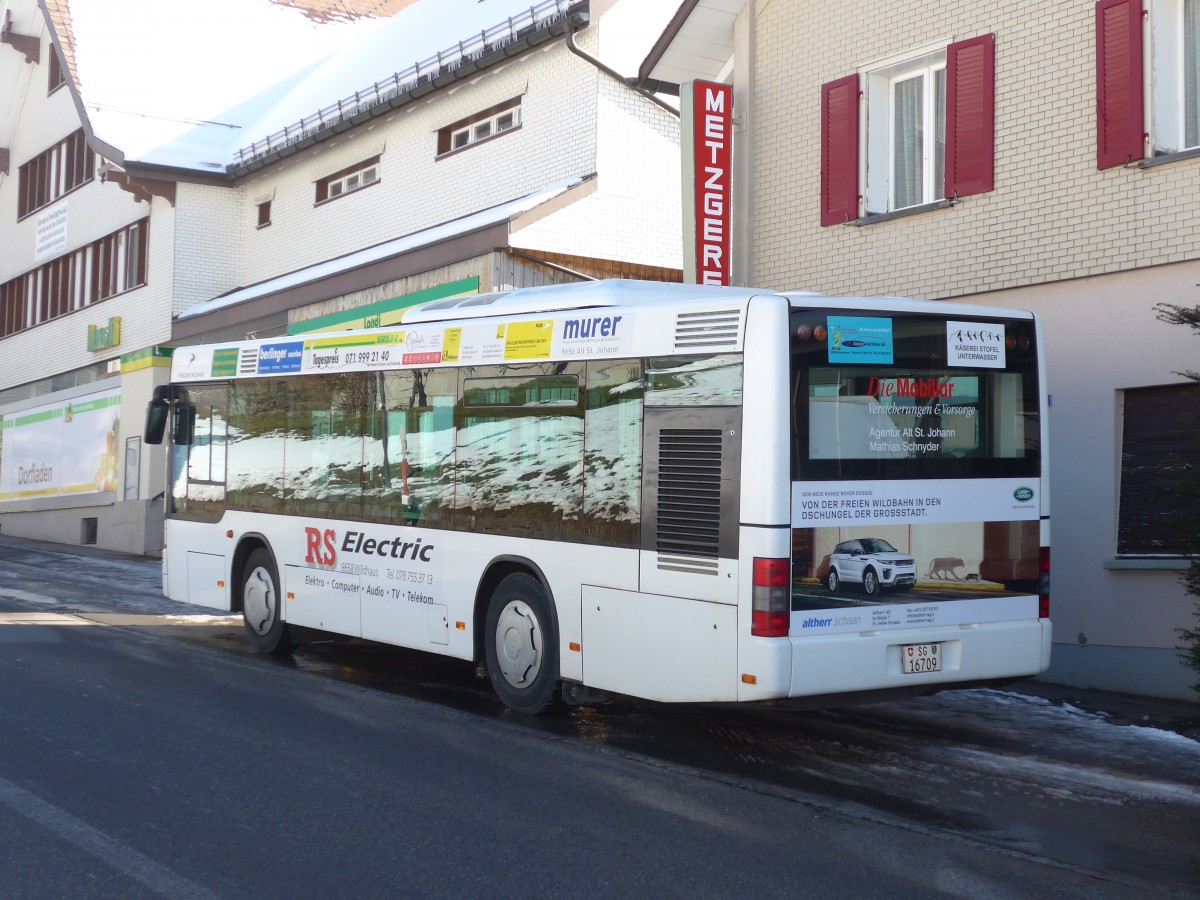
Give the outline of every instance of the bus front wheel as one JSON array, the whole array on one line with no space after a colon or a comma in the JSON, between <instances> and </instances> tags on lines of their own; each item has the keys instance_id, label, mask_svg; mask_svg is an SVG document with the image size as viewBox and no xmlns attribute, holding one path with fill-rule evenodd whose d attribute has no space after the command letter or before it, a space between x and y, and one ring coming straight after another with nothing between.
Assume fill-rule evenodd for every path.
<instances>
[{"instance_id":1,"label":"bus front wheel","mask_svg":"<svg viewBox=\"0 0 1200 900\"><path fill-rule=\"evenodd\" d=\"M245 566L242 583L242 604L244 627L251 643L257 650L274 655L284 655L292 649L289 628L282 618L281 595L277 570L271 554L263 547L252 551Z\"/></svg>"},{"instance_id":2,"label":"bus front wheel","mask_svg":"<svg viewBox=\"0 0 1200 900\"><path fill-rule=\"evenodd\" d=\"M488 675L496 692L505 705L517 712L535 715L552 711L561 704L557 635L550 602L539 582L528 573L518 572L504 577L492 595L488 608L485 647Z\"/></svg>"}]
</instances>

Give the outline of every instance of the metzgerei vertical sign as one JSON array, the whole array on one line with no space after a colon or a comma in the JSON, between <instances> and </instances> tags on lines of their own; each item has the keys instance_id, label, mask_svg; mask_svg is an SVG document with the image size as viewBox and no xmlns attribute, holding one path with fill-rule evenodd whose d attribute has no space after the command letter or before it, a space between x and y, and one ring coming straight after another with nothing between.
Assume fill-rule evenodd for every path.
<instances>
[{"instance_id":1,"label":"metzgerei vertical sign","mask_svg":"<svg viewBox=\"0 0 1200 900\"><path fill-rule=\"evenodd\" d=\"M732 141L732 89L731 85L695 80L681 86L681 129L682 145L684 252L684 281L691 283L718 285L730 285Z\"/></svg>"}]
</instances>

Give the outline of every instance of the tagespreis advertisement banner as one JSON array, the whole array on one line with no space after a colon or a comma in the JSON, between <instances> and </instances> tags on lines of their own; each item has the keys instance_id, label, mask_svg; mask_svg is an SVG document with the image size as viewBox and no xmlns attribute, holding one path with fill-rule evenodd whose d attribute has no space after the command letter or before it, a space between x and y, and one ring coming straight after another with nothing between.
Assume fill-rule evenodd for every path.
<instances>
[{"instance_id":1,"label":"tagespreis advertisement banner","mask_svg":"<svg viewBox=\"0 0 1200 900\"><path fill-rule=\"evenodd\" d=\"M119 423L120 392L111 390L23 410L0 418L0 501L72 494L117 491L120 438Z\"/></svg>"},{"instance_id":2,"label":"tagespreis advertisement banner","mask_svg":"<svg viewBox=\"0 0 1200 900\"><path fill-rule=\"evenodd\" d=\"M580 359L632 353L636 317L628 311L591 311L505 323L467 320L452 326L434 323L393 330L369 331L265 342L261 344L211 348L179 347L172 359L172 380L179 382L257 376L362 371L449 365L499 364L509 362L538 361L553 358Z\"/></svg>"}]
</instances>

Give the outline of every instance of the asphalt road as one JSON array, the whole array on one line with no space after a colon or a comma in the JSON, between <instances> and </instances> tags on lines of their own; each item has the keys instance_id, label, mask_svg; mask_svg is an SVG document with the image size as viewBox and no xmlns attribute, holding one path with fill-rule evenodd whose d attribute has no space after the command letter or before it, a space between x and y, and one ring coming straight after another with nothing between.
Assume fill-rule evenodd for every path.
<instances>
[{"instance_id":1,"label":"asphalt road","mask_svg":"<svg viewBox=\"0 0 1200 900\"><path fill-rule=\"evenodd\" d=\"M1200 744L1172 733L1112 722L1092 712L1022 694L972 691L895 704L814 713L662 706L622 701L533 721L505 712L468 664L356 641L313 645L282 662L248 653L236 619L207 617L160 599L156 562L2 539L0 557L0 895L7 897L214 897L583 896L1129 897L1200 895Z\"/></svg>"}]
</instances>

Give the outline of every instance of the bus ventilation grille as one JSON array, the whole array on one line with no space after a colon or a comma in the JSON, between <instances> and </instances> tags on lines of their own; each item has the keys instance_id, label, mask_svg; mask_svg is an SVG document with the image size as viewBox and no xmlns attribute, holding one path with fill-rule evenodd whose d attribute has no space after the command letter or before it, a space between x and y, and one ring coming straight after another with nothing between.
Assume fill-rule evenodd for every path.
<instances>
[{"instance_id":1,"label":"bus ventilation grille","mask_svg":"<svg viewBox=\"0 0 1200 900\"><path fill-rule=\"evenodd\" d=\"M657 503L656 549L659 569L716 575L719 550L721 503L722 430L718 429L662 429L659 439L659 473Z\"/></svg>"},{"instance_id":2,"label":"bus ventilation grille","mask_svg":"<svg viewBox=\"0 0 1200 900\"><path fill-rule=\"evenodd\" d=\"M737 309L719 311L709 311L679 314L676 319L675 334L675 349L698 348L736 348L741 324L741 312Z\"/></svg>"},{"instance_id":3,"label":"bus ventilation grille","mask_svg":"<svg viewBox=\"0 0 1200 900\"><path fill-rule=\"evenodd\" d=\"M238 370L240 375L253 375L257 373L258 369L258 350L243 348L239 360Z\"/></svg>"}]
</instances>

